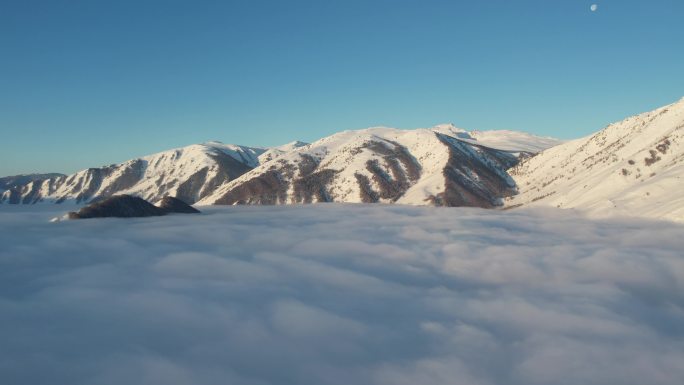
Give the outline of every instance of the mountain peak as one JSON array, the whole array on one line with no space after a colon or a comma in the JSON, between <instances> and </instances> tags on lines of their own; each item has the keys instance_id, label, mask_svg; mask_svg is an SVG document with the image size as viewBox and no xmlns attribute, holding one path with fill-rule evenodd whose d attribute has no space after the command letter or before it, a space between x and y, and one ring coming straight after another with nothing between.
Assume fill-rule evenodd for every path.
<instances>
[{"instance_id":1,"label":"mountain peak","mask_svg":"<svg viewBox=\"0 0 684 385\"><path fill-rule=\"evenodd\" d=\"M457 127L452 123L447 123L443 124L439 124L431 128L430 130L441 134L444 134L462 139L474 139L469 132L463 129Z\"/></svg>"},{"instance_id":2,"label":"mountain peak","mask_svg":"<svg viewBox=\"0 0 684 385\"><path fill-rule=\"evenodd\" d=\"M283 145L285 146L282 147L288 146L286 147L295 148L302 147L308 145L308 143L302 141L296 140Z\"/></svg>"},{"instance_id":3,"label":"mountain peak","mask_svg":"<svg viewBox=\"0 0 684 385\"><path fill-rule=\"evenodd\" d=\"M432 127L433 130L447 130L461 132L466 132L466 130L459 128L452 123L448 122L450 123L446 123L438 124Z\"/></svg>"},{"instance_id":4,"label":"mountain peak","mask_svg":"<svg viewBox=\"0 0 684 385\"><path fill-rule=\"evenodd\" d=\"M310 143L302 142L304 141L294 140L296 141L289 142L283 145L271 148L280 151L285 151L285 152L294 150L295 149L306 146Z\"/></svg>"}]
</instances>

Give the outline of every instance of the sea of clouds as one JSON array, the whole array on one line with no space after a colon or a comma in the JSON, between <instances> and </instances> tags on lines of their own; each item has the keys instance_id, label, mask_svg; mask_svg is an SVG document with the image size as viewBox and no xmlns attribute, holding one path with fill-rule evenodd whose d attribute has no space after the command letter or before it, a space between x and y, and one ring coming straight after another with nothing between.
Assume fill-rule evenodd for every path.
<instances>
[{"instance_id":1,"label":"sea of clouds","mask_svg":"<svg viewBox=\"0 0 684 385\"><path fill-rule=\"evenodd\" d=\"M280 385L419 384L681 384L684 377L684 225L636 220L590 221L568 211L542 210L488 211L484 210L330 204L305 206L204 208L204 214L141 219L101 219L48 223L56 208L0 206L0 384L70 384L275 384Z\"/></svg>"}]
</instances>

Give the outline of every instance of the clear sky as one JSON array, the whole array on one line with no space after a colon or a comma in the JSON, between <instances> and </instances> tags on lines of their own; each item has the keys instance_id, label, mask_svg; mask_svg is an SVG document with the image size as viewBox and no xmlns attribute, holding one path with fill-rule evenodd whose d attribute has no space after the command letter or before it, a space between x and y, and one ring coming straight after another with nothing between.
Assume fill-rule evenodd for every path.
<instances>
[{"instance_id":1,"label":"clear sky","mask_svg":"<svg viewBox=\"0 0 684 385\"><path fill-rule=\"evenodd\" d=\"M680 0L469 0L287 0L200 1L90 0L0 0L0 175L36 172L65 172L117 162L179 146L211 140L258 146L276 145L295 140L312 141L340 130L382 125L403 128L427 127L448 121L468 130L511 129L564 138L582 137L616 120L672 102L684 96L684 1Z\"/></svg>"}]
</instances>

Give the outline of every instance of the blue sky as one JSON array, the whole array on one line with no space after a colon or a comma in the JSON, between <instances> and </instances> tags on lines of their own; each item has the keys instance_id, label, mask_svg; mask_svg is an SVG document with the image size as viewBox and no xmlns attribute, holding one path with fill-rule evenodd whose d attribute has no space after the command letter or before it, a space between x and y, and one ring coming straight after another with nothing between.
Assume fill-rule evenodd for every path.
<instances>
[{"instance_id":1,"label":"blue sky","mask_svg":"<svg viewBox=\"0 0 684 385\"><path fill-rule=\"evenodd\" d=\"M672 102L684 96L684 3L680 0L546 0L438 1L434 0L188 1L95 1L0 1L0 7L0 175L50 171L65 172L117 162L174 147L211 140L258 146L278 145L295 139L311 141L340 130L382 125L413 129L450 121L465 129L512 129L565 138L584 136L616 120ZM591 3L598 3L598 12L590 12Z\"/></svg>"}]
</instances>

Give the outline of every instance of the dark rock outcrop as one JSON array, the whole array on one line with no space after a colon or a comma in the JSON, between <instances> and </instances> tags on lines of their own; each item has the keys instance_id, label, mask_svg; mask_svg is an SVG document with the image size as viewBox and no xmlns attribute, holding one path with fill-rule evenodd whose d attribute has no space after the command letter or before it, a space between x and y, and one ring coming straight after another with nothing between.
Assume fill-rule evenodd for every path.
<instances>
[{"instance_id":1,"label":"dark rock outcrop","mask_svg":"<svg viewBox=\"0 0 684 385\"><path fill-rule=\"evenodd\" d=\"M139 217L162 216L171 213L199 213L201 212L179 199L168 196L164 197L158 207L141 198L129 195L118 195L103 199L82 208L77 212L70 212L67 218L72 219L101 218L108 217L128 218Z\"/></svg>"},{"instance_id":2,"label":"dark rock outcrop","mask_svg":"<svg viewBox=\"0 0 684 385\"><path fill-rule=\"evenodd\" d=\"M69 219L79 219L94 218L115 217L124 218L139 217L162 216L168 214L165 209L155 206L141 198L128 195L117 195L92 204L82 208L77 212L70 212L68 215Z\"/></svg>"},{"instance_id":3,"label":"dark rock outcrop","mask_svg":"<svg viewBox=\"0 0 684 385\"><path fill-rule=\"evenodd\" d=\"M162 200L158 205L159 208L166 211L168 213L199 213L201 212L180 199L168 196L165 196Z\"/></svg>"}]
</instances>

